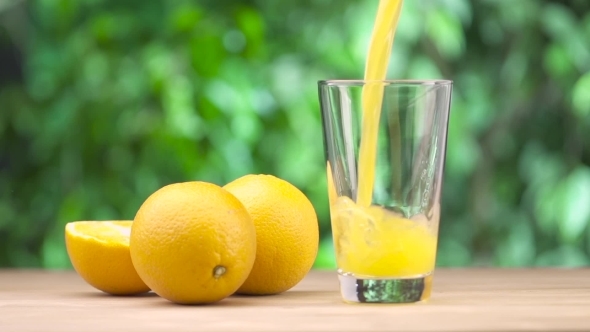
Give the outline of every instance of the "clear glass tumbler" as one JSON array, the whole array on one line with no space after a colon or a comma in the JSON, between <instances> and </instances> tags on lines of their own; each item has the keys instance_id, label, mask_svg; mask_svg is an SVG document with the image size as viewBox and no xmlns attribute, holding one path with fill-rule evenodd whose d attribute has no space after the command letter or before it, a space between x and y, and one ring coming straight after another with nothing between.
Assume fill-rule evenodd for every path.
<instances>
[{"instance_id":1,"label":"clear glass tumbler","mask_svg":"<svg viewBox=\"0 0 590 332\"><path fill-rule=\"evenodd\" d=\"M323 126L323 133L326 156L331 222L342 297L347 302L374 303L405 303L425 300L430 297L433 273L435 266L440 208L440 198L452 88L452 82L447 80L391 81L327 80L318 82Z\"/></svg>"}]
</instances>

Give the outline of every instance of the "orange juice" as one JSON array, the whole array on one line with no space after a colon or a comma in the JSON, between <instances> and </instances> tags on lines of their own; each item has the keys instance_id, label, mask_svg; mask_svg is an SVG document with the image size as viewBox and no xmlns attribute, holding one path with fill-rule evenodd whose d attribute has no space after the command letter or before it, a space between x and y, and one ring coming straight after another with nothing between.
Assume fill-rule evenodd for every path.
<instances>
[{"instance_id":1,"label":"orange juice","mask_svg":"<svg viewBox=\"0 0 590 332\"><path fill-rule=\"evenodd\" d=\"M343 196L337 197L333 182L331 169L328 164L328 175L333 235L339 269L344 273L352 273L357 276L399 278L428 275L434 269L437 238L436 233L432 232L424 220L414 220L405 218L382 207L372 205L372 197L374 185L378 133L383 95L383 85L381 81L385 79L391 50L403 0L380 0L365 67L365 84L362 94L362 117L360 147L358 161L358 189L355 201Z\"/></svg>"},{"instance_id":2,"label":"orange juice","mask_svg":"<svg viewBox=\"0 0 590 332\"><path fill-rule=\"evenodd\" d=\"M339 197L333 205L332 225L338 264L341 270L358 276L373 277L401 278L428 275L433 269L435 264L437 237L429 228L425 219L411 220L377 206L361 207L346 197Z\"/></svg>"}]
</instances>

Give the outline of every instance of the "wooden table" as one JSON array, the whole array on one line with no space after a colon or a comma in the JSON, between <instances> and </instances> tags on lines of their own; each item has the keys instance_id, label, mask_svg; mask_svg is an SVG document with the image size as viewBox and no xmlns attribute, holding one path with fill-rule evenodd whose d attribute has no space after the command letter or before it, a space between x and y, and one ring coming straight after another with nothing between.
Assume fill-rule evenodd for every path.
<instances>
[{"instance_id":1,"label":"wooden table","mask_svg":"<svg viewBox=\"0 0 590 332\"><path fill-rule=\"evenodd\" d=\"M526 270L484 269L449 270L439 269L435 275L433 296L429 302L409 305L390 305L376 304L349 305L341 302L335 272L311 272L297 287L281 295L261 297L230 297L214 305L202 306L182 306L173 304L151 293L137 297L112 297L88 287L74 272L0 270L0 332L27 331L142 331L339 331L553 331L590 331L590 269L530 269Z\"/></svg>"}]
</instances>

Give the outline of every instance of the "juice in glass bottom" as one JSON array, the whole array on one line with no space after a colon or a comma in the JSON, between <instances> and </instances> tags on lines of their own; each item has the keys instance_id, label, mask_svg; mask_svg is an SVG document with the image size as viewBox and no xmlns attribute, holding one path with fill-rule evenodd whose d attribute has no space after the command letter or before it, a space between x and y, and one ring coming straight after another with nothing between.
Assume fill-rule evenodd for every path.
<instances>
[{"instance_id":1,"label":"juice in glass bottom","mask_svg":"<svg viewBox=\"0 0 590 332\"><path fill-rule=\"evenodd\" d=\"M341 196L331 205L332 229L339 275L341 283L354 283L357 287L343 287L355 290L348 295L343 294L345 300L352 302L386 302L399 303L420 301L429 297L432 283L432 274L435 264L437 240L436 229L425 216L416 216L412 219L404 218L400 214L381 206L372 206L364 207L356 205L349 197Z\"/></svg>"}]
</instances>

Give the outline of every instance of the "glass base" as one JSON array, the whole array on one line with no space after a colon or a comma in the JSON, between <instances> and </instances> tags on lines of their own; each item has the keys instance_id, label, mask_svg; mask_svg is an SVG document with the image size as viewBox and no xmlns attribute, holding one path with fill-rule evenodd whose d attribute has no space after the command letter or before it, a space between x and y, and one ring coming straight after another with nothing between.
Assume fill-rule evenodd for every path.
<instances>
[{"instance_id":1,"label":"glass base","mask_svg":"<svg viewBox=\"0 0 590 332\"><path fill-rule=\"evenodd\" d=\"M356 276L350 273L346 273L339 270L339 277L341 293L345 302L354 303L412 303L426 300L430 297L432 285L432 274L425 275L406 278L393 278Z\"/></svg>"}]
</instances>

